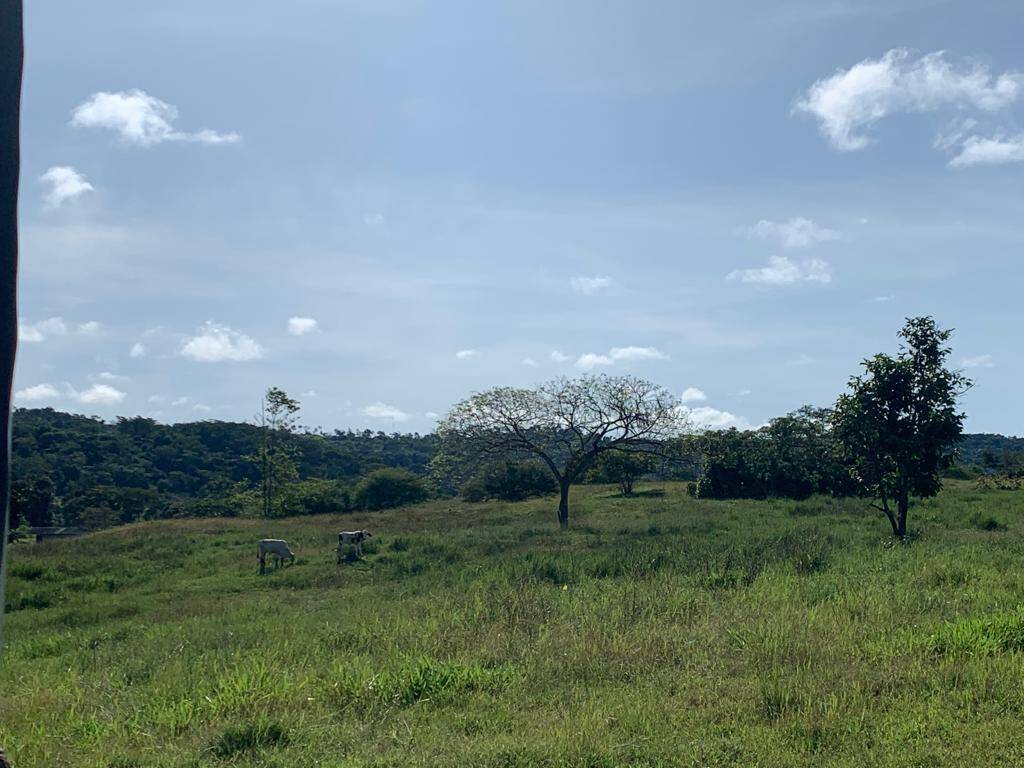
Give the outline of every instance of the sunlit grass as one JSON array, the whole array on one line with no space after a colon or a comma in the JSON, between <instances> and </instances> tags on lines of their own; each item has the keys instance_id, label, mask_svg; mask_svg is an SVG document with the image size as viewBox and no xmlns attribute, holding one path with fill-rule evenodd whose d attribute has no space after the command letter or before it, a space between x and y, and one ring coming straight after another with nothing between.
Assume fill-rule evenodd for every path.
<instances>
[{"instance_id":1,"label":"sunlit grass","mask_svg":"<svg viewBox=\"0 0 1024 768\"><path fill-rule=\"evenodd\" d=\"M1024 613L1024 492L977 489L963 482L912 509L913 545L896 547L886 538L887 523L856 500L713 502L689 499L683 486L663 484L664 493L622 499L607 487L579 489L570 532L558 532L551 500L471 505L452 500L342 518L191 520L146 523L63 542L15 546L10 571L6 649L0 663L0 740L19 768L193 766L765 766L1015 766L1024 763ZM297 564L259 575L254 542L263 535L286 538L298 555ZM335 566L336 531L366 526L375 533L362 562Z\"/></svg>"}]
</instances>

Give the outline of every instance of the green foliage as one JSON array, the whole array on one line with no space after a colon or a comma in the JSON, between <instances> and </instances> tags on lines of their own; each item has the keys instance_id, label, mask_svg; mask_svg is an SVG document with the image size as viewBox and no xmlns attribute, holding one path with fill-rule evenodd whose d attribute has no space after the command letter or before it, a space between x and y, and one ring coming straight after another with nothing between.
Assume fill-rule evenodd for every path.
<instances>
[{"instance_id":1,"label":"green foliage","mask_svg":"<svg viewBox=\"0 0 1024 768\"><path fill-rule=\"evenodd\" d=\"M260 719L255 722L240 726L229 727L218 738L212 747L213 754L222 759L231 758L241 753L254 752L273 747L286 746L290 741L288 729L276 722Z\"/></svg>"},{"instance_id":2,"label":"green foliage","mask_svg":"<svg viewBox=\"0 0 1024 768\"><path fill-rule=\"evenodd\" d=\"M797 411L773 420L759 430L741 431L734 429L708 432L701 437L702 464L694 492L700 498L786 498L805 499L816 493L840 496L849 494L852 488L847 471L841 461L840 448L831 430L828 410L805 406Z\"/></svg>"},{"instance_id":3,"label":"green foliage","mask_svg":"<svg viewBox=\"0 0 1024 768\"><path fill-rule=\"evenodd\" d=\"M249 458L258 452L261 431L255 425L212 421L165 425L143 417L121 418L114 424L46 409L17 409L13 416L12 459L14 476L12 506L18 524L75 525L84 510L93 506L102 512L89 512L89 519L123 522L173 516L246 516L260 513L260 494L254 498L245 491L260 485L257 467ZM438 443L435 436L389 434L367 432L297 433L288 436L300 479L317 478L348 484L375 469L394 465L424 475ZM158 496L132 496L133 489Z\"/></svg>"},{"instance_id":4,"label":"green foliage","mask_svg":"<svg viewBox=\"0 0 1024 768\"><path fill-rule=\"evenodd\" d=\"M623 451L608 451L600 454L594 467L589 476L593 482L616 484L624 497L632 495L635 484L645 475L654 471L656 464L654 457L649 454Z\"/></svg>"},{"instance_id":5,"label":"green foliage","mask_svg":"<svg viewBox=\"0 0 1024 768\"><path fill-rule=\"evenodd\" d=\"M352 501L354 508L368 510L378 510L412 504L425 500L429 495L426 486L419 477L407 471L399 469L380 469L371 473L358 482L354 490Z\"/></svg>"},{"instance_id":6,"label":"green foliage","mask_svg":"<svg viewBox=\"0 0 1024 768\"><path fill-rule=\"evenodd\" d=\"M467 501L478 502L490 499L497 499L511 501L520 501L531 497L548 495L557 492L558 487L549 469L537 461L505 461L492 463L484 466L461 487L460 494Z\"/></svg>"},{"instance_id":7,"label":"green foliage","mask_svg":"<svg viewBox=\"0 0 1024 768\"><path fill-rule=\"evenodd\" d=\"M951 351L947 344L952 332L939 328L931 317L910 318L898 336L903 340L896 358L882 353L864 362L865 374L851 378L848 392L838 398L833 419L835 431L859 491L864 496L877 499L897 538L905 538L910 496L932 497L940 490L942 473L952 465L954 458L952 450L961 437L964 414L957 409L959 396L972 384L964 375L944 367Z\"/></svg>"},{"instance_id":8,"label":"green foliage","mask_svg":"<svg viewBox=\"0 0 1024 768\"><path fill-rule=\"evenodd\" d=\"M350 512L352 508L350 493L345 485L337 481L317 479L308 479L290 484L284 492L280 508L284 516L338 514Z\"/></svg>"}]
</instances>

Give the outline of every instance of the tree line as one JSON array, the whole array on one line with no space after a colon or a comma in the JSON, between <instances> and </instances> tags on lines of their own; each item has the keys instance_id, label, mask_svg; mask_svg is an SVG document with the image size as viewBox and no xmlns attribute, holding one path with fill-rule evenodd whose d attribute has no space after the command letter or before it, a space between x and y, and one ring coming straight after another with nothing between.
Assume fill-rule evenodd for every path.
<instances>
[{"instance_id":1,"label":"tree line","mask_svg":"<svg viewBox=\"0 0 1024 768\"><path fill-rule=\"evenodd\" d=\"M556 494L558 524L568 527L570 487L581 482L615 483L626 496L641 477L691 479L690 492L700 498L805 498L813 494L865 496L889 521L895 536L906 537L910 498L932 495L955 463L958 446L984 473L1014 475L1024 464L1013 439L981 434L962 442L963 415L956 403L971 382L948 366L950 333L927 316L906 321L896 355L880 354L868 359L832 408L803 407L754 430L694 431L687 422L686 411L668 390L636 377L587 376L558 379L533 389L501 387L474 395L455 405L433 435L313 430L301 426L301 404L278 387L267 390L252 424L208 421L168 426L144 417L120 418L114 423L42 409L18 409L13 417L14 474L12 510L15 525L80 525L94 529L136 520L178 516L274 516L344 512L354 508L378 509L456 493L471 501Z\"/></svg>"}]
</instances>

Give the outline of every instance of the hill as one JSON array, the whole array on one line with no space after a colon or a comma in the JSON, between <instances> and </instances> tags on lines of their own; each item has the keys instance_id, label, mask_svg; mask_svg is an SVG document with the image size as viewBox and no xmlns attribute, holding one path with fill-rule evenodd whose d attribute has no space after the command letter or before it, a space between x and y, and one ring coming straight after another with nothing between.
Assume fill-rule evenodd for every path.
<instances>
[{"instance_id":1,"label":"hill","mask_svg":"<svg viewBox=\"0 0 1024 768\"><path fill-rule=\"evenodd\" d=\"M182 501L221 495L238 484L254 485L257 479L256 466L248 457L256 452L259 431L253 424L211 421L166 425L144 417L120 418L114 423L47 409L16 409L12 428L13 472L16 502L21 494L26 503L45 507L45 513L65 523L75 523L83 508L101 503L126 508L129 520L169 516ZM300 477L350 481L380 467L400 467L422 475L436 449L436 438L432 435L337 431L329 434L310 432L291 435ZM102 489L102 498L97 500L97 489Z\"/></svg>"},{"instance_id":2,"label":"hill","mask_svg":"<svg viewBox=\"0 0 1024 768\"><path fill-rule=\"evenodd\" d=\"M505 766L1018 766L1024 753L1019 717L1024 709L1024 582L1019 567L1024 546L1024 492L986 491L955 481L937 497L912 508L913 545L889 546L885 521L858 500L710 501L689 499L682 485L647 486L637 498L620 498L605 486L579 488L573 530L557 531L551 498L513 504L439 501L383 513L275 520L226 519L153 521L100 532L72 541L14 546L6 630L9 642L0 670L0 737L19 768L222 766ZM296 564L258 577L254 542L265 535L287 538L299 555ZM367 527L375 533L362 562L334 565L334 533L341 528Z\"/></svg>"}]
</instances>

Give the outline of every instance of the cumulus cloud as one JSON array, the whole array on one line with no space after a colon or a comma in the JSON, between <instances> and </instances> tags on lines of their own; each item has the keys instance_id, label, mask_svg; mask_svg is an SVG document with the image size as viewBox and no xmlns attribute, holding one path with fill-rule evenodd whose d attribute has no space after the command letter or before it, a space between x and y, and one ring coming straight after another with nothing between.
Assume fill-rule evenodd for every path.
<instances>
[{"instance_id":1,"label":"cumulus cloud","mask_svg":"<svg viewBox=\"0 0 1024 768\"><path fill-rule=\"evenodd\" d=\"M402 411L396 407L379 401L367 406L362 409L363 414L369 418L380 420L386 420L399 423L405 422L410 419L410 415Z\"/></svg>"},{"instance_id":2,"label":"cumulus cloud","mask_svg":"<svg viewBox=\"0 0 1024 768\"><path fill-rule=\"evenodd\" d=\"M129 356L132 358L143 358L147 353L147 348L142 342L137 342L129 349Z\"/></svg>"},{"instance_id":3,"label":"cumulus cloud","mask_svg":"<svg viewBox=\"0 0 1024 768\"><path fill-rule=\"evenodd\" d=\"M555 350L550 353L550 358L553 362L561 364L567 362L570 358L559 350Z\"/></svg>"},{"instance_id":4,"label":"cumulus cloud","mask_svg":"<svg viewBox=\"0 0 1024 768\"><path fill-rule=\"evenodd\" d=\"M962 361L962 365L966 368L990 368L995 367L994 357L990 354L983 354L973 357L966 358Z\"/></svg>"},{"instance_id":5,"label":"cumulus cloud","mask_svg":"<svg viewBox=\"0 0 1024 768\"><path fill-rule=\"evenodd\" d=\"M363 218L365 224L369 226L382 226L386 221L385 216L381 213L366 213Z\"/></svg>"},{"instance_id":6,"label":"cumulus cloud","mask_svg":"<svg viewBox=\"0 0 1024 768\"><path fill-rule=\"evenodd\" d=\"M26 322L23 318L19 318L19 341L33 343L43 342L47 337L67 335L67 326L61 317L52 317L33 324Z\"/></svg>"},{"instance_id":7,"label":"cumulus cloud","mask_svg":"<svg viewBox=\"0 0 1024 768\"><path fill-rule=\"evenodd\" d=\"M56 209L60 207L66 202L74 199L94 189L81 173L69 166L52 166L38 178L41 183L49 185L49 189L43 196L46 207L50 209Z\"/></svg>"},{"instance_id":8,"label":"cumulus cloud","mask_svg":"<svg viewBox=\"0 0 1024 768\"><path fill-rule=\"evenodd\" d=\"M102 331L102 324L97 321L93 320L79 324L76 330L79 335L94 336L99 335Z\"/></svg>"},{"instance_id":9,"label":"cumulus cloud","mask_svg":"<svg viewBox=\"0 0 1024 768\"><path fill-rule=\"evenodd\" d=\"M680 396L680 402L684 403L701 402L708 400L706 394L698 388L694 387L689 387L684 390Z\"/></svg>"},{"instance_id":10,"label":"cumulus cloud","mask_svg":"<svg viewBox=\"0 0 1024 768\"><path fill-rule=\"evenodd\" d=\"M1024 133L1012 137L1004 138L985 138L974 135L970 136L963 140L959 154L949 162L950 167L963 168L982 165L997 165L1024 161Z\"/></svg>"},{"instance_id":11,"label":"cumulus cloud","mask_svg":"<svg viewBox=\"0 0 1024 768\"><path fill-rule=\"evenodd\" d=\"M14 399L19 402L36 403L60 398L60 393L54 386L48 383L41 383L36 385L30 386L15 392Z\"/></svg>"},{"instance_id":12,"label":"cumulus cloud","mask_svg":"<svg viewBox=\"0 0 1024 768\"><path fill-rule=\"evenodd\" d=\"M521 362L522 365L528 367L538 367L537 361L529 357L525 357Z\"/></svg>"},{"instance_id":13,"label":"cumulus cloud","mask_svg":"<svg viewBox=\"0 0 1024 768\"><path fill-rule=\"evenodd\" d=\"M250 337L227 326L211 321L207 321L196 336L188 340L181 348L180 353L184 356L199 362L247 361L262 358L264 351L260 344Z\"/></svg>"},{"instance_id":14,"label":"cumulus cloud","mask_svg":"<svg viewBox=\"0 0 1024 768\"><path fill-rule=\"evenodd\" d=\"M748 420L740 416L708 406L700 406L692 408L685 405L681 407L684 414L693 426L699 429L721 430L734 427L738 429L746 429L751 428Z\"/></svg>"},{"instance_id":15,"label":"cumulus cloud","mask_svg":"<svg viewBox=\"0 0 1024 768\"><path fill-rule=\"evenodd\" d=\"M175 407L180 406L187 404L190 400L190 398L186 396L180 396L174 399L170 404Z\"/></svg>"},{"instance_id":16,"label":"cumulus cloud","mask_svg":"<svg viewBox=\"0 0 1024 768\"><path fill-rule=\"evenodd\" d=\"M212 409L210 406L203 404L195 404L192 408L193 411L200 413L208 413L212 411Z\"/></svg>"},{"instance_id":17,"label":"cumulus cloud","mask_svg":"<svg viewBox=\"0 0 1024 768\"><path fill-rule=\"evenodd\" d=\"M129 377L108 371L103 371L97 375L97 378L103 381L116 382L122 382L129 381Z\"/></svg>"},{"instance_id":18,"label":"cumulus cloud","mask_svg":"<svg viewBox=\"0 0 1024 768\"><path fill-rule=\"evenodd\" d=\"M612 282L611 278L602 276L589 277L582 276L578 277L573 277L570 281L570 285L573 291L586 295L592 295L611 286Z\"/></svg>"},{"instance_id":19,"label":"cumulus cloud","mask_svg":"<svg viewBox=\"0 0 1024 768\"><path fill-rule=\"evenodd\" d=\"M70 124L75 127L102 128L115 131L124 142L146 147L169 141L202 143L214 145L238 142L241 137L236 133L222 133L207 129L191 132L178 131L173 125L179 113L175 107L141 90L137 89L115 93L101 92L95 93L73 110Z\"/></svg>"},{"instance_id":20,"label":"cumulus cloud","mask_svg":"<svg viewBox=\"0 0 1024 768\"><path fill-rule=\"evenodd\" d=\"M771 256L768 267L734 270L727 275L728 280L738 280L744 283L758 283L770 285L782 285L800 282L812 282L824 284L831 282L831 266L826 262L819 259L811 259L796 263L785 257Z\"/></svg>"},{"instance_id":21,"label":"cumulus cloud","mask_svg":"<svg viewBox=\"0 0 1024 768\"><path fill-rule=\"evenodd\" d=\"M98 405L109 405L119 403L125 399L126 393L106 384L95 384L89 388L81 392L72 391L71 395L73 399L83 404Z\"/></svg>"},{"instance_id":22,"label":"cumulus cloud","mask_svg":"<svg viewBox=\"0 0 1024 768\"><path fill-rule=\"evenodd\" d=\"M1009 105L1019 97L1024 86L1024 76L1013 71L994 76L985 65L971 61L951 62L943 51L923 55L905 48L892 49L878 59L866 59L845 70L840 69L830 76L816 81L795 104L794 111L807 113L817 119L822 133L834 148L843 151L860 150L871 142L865 132L886 116L901 112L928 112L944 106L966 107L992 113Z\"/></svg>"},{"instance_id":23,"label":"cumulus cloud","mask_svg":"<svg viewBox=\"0 0 1024 768\"><path fill-rule=\"evenodd\" d=\"M428 411L424 413L424 417L428 419L435 420L439 418L439 414L432 411Z\"/></svg>"},{"instance_id":24,"label":"cumulus cloud","mask_svg":"<svg viewBox=\"0 0 1024 768\"><path fill-rule=\"evenodd\" d=\"M599 366L610 366L621 361L669 360L668 355L654 347L628 346L630 347L614 347L606 354L587 353L580 356L575 363L576 367L586 371Z\"/></svg>"},{"instance_id":25,"label":"cumulus cloud","mask_svg":"<svg viewBox=\"0 0 1024 768\"><path fill-rule=\"evenodd\" d=\"M455 357L460 360L472 358L478 356L479 353L478 350L472 349L463 349L455 352Z\"/></svg>"},{"instance_id":26,"label":"cumulus cloud","mask_svg":"<svg viewBox=\"0 0 1024 768\"><path fill-rule=\"evenodd\" d=\"M318 324L315 319L306 317L291 317L288 321L288 333L295 336L299 336L305 334L318 330Z\"/></svg>"},{"instance_id":27,"label":"cumulus cloud","mask_svg":"<svg viewBox=\"0 0 1024 768\"><path fill-rule=\"evenodd\" d=\"M795 217L783 222L775 222L768 220L761 220L748 230L750 235L763 240L777 240L784 248L803 248L822 242L840 239L842 233L819 225L812 220L802 217Z\"/></svg>"}]
</instances>

